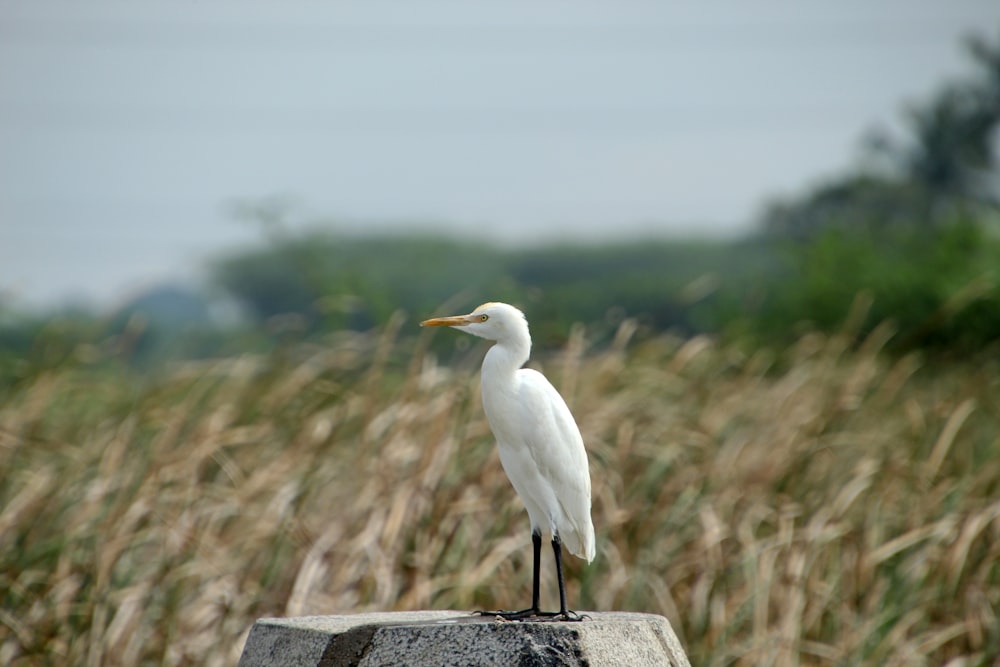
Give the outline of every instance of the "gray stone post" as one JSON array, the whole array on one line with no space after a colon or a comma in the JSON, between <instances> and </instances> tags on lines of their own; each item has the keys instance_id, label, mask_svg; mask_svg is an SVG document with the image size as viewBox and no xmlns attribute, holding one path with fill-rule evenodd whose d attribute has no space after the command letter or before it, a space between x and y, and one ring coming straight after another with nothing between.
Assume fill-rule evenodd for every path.
<instances>
[{"instance_id":1,"label":"gray stone post","mask_svg":"<svg viewBox=\"0 0 1000 667\"><path fill-rule=\"evenodd\" d=\"M291 618L263 618L252 627L238 667L397 667L478 666L495 665L524 667L537 666L644 666L691 667L667 619L658 615L622 612L583 612L589 617L580 622L506 622L458 611L422 611Z\"/></svg>"}]
</instances>

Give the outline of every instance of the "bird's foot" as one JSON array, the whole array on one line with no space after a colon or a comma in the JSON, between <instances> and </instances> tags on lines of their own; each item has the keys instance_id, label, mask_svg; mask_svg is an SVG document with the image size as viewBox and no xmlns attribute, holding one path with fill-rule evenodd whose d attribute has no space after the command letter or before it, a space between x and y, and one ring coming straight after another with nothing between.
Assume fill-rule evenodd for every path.
<instances>
[{"instance_id":1,"label":"bird's foot","mask_svg":"<svg viewBox=\"0 0 1000 667\"><path fill-rule=\"evenodd\" d=\"M530 619L542 622L581 622L586 619L592 618L585 614L580 613L570 610L560 612L543 612L539 614L537 618Z\"/></svg>"},{"instance_id":2,"label":"bird's foot","mask_svg":"<svg viewBox=\"0 0 1000 667\"><path fill-rule=\"evenodd\" d=\"M518 611L507 611L503 610L491 611L479 611L474 613L484 616L490 616L507 621L525 621L548 622L578 622L591 618L585 614L581 614L570 610L558 612L544 612L537 609L525 609Z\"/></svg>"},{"instance_id":3,"label":"bird's foot","mask_svg":"<svg viewBox=\"0 0 1000 667\"><path fill-rule=\"evenodd\" d=\"M483 610L474 612L482 616L489 616L508 621L518 621L533 617L542 613L536 608L523 609L525 610L513 611L502 610L490 611Z\"/></svg>"}]
</instances>

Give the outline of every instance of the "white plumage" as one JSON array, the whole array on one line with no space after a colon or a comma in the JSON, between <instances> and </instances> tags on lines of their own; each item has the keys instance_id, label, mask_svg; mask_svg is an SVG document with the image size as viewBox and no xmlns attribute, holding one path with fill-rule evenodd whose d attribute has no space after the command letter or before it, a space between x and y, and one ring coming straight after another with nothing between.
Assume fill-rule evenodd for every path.
<instances>
[{"instance_id":1,"label":"white plumage","mask_svg":"<svg viewBox=\"0 0 1000 667\"><path fill-rule=\"evenodd\" d=\"M496 439L503 469L528 510L534 548L535 572L532 608L518 612L495 612L509 618L525 618L535 616L554 616L562 618L579 618L566 610L561 561L561 543L573 553L589 562L595 557L595 536L591 516L591 488L587 455L579 429L563 398L540 372L521 368L530 356L531 342L527 321L520 310L504 303L485 303L467 315L436 318L422 322L422 326L447 326L497 342L488 351L483 361L481 381L484 410ZM543 531L551 534L559 581L561 610L558 614L542 614L538 608L538 567L540 536Z\"/></svg>"}]
</instances>

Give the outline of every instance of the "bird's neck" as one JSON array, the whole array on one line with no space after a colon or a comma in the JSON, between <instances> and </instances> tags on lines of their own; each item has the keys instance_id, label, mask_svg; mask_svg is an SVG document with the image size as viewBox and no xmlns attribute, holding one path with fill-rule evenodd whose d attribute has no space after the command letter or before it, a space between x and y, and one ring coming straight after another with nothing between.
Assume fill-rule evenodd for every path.
<instances>
[{"instance_id":1,"label":"bird's neck","mask_svg":"<svg viewBox=\"0 0 1000 667\"><path fill-rule=\"evenodd\" d=\"M505 341L498 342L487 351L483 363L482 370L484 377L491 376L513 374L527 362L530 354L530 343Z\"/></svg>"}]
</instances>

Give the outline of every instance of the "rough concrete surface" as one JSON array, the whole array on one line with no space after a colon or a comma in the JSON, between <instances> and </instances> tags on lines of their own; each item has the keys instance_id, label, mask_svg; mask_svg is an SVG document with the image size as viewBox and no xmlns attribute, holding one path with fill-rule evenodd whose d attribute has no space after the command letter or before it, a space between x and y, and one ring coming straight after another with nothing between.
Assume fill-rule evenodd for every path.
<instances>
[{"instance_id":1,"label":"rough concrete surface","mask_svg":"<svg viewBox=\"0 0 1000 667\"><path fill-rule=\"evenodd\" d=\"M423 611L289 618L266 618L258 620L251 630L238 667L360 667L405 666L420 667L477 665L532 666L647 666L691 667L667 619L657 615L622 612L583 612L589 617L580 622L507 622L458 611Z\"/></svg>"}]
</instances>

